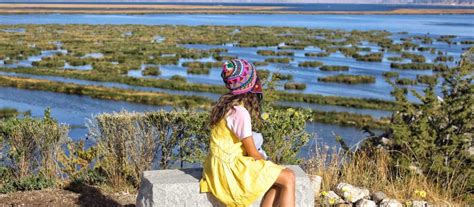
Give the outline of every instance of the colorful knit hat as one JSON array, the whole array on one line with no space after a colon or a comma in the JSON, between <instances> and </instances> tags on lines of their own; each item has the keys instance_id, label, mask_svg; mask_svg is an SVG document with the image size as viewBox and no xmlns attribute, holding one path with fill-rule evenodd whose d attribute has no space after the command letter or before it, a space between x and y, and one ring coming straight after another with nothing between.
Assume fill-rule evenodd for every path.
<instances>
[{"instance_id":1,"label":"colorful knit hat","mask_svg":"<svg viewBox=\"0 0 474 207\"><path fill-rule=\"evenodd\" d=\"M248 93L246 92L257 93L262 93L262 87L258 78L256 69L254 65L243 59L234 59L224 63L223 68L221 75L226 86L230 91L230 93L234 95Z\"/></svg>"}]
</instances>

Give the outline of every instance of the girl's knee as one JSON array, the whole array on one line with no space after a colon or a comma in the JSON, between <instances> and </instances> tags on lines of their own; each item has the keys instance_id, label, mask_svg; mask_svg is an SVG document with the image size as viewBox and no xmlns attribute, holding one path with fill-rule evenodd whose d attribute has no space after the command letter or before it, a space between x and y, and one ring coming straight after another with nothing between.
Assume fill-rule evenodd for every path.
<instances>
[{"instance_id":1,"label":"girl's knee","mask_svg":"<svg viewBox=\"0 0 474 207\"><path fill-rule=\"evenodd\" d=\"M286 168L281 172L282 182L281 184L285 186L290 186L295 185L295 174L293 170Z\"/></svg>"}]
</instances>

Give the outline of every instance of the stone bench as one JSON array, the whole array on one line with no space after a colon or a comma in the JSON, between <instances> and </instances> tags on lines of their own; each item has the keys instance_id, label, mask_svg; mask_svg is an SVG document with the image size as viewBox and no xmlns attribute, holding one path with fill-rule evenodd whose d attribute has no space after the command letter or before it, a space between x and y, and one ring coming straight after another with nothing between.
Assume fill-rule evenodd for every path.
<instances>
[{"instance_id":1,"label":"stone bench","mask_svg":"<svg viewBox=\"0 0 474 207\"><path fill-rule=\"evenodd\" d=\"M219 207L223 206L211 193L200 193L199 187L199 183L202 173L202 168L192 168L194 169L165 170L145 171L143 174L139 191L136 202L137 207L146 206L153 206L172 207L187 206L185 207L196 206L201 207L208 206ZM296 176L296 206L301 207L313 207L315 194L309 178L299 166L295 165L286 166L294 171ZM260 206L261 197L250 206Z\"/></svg>"}]
</instances>

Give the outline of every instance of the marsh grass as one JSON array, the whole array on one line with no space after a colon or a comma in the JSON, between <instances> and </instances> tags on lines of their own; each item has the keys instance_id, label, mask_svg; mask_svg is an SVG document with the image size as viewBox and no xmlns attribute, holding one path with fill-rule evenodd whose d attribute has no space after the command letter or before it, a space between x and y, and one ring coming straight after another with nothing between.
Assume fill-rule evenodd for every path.
<instances>
[{"instance_id":1,"label":"marsh grass","mask_svg":"<svg viewBox=\"0 0 474 207\"><path fill-rule=\"evenodd\" d=\"M332 82L350 84L364 84L375 83L375 78L374 76L360 75L352 75L340 74L338 75L322 77L320 77L319 76L318 81L327 82Z\"/></svg>"},{"instance_id":2,"label":"marsh grass","mask_svg":"<svg viewBox=\"0 0 474 207\"><path fill-rule=\"evenodd\" d=\"M453 187L447 189L431 181L427 178L414 172L403 172L395 170L392 166L392 161L388 153L382 148L374 148L373 151L346 151L340 148L330 148L321 144L314 146L312 156L303 161L302 166L308 174L317 175L322 176L322 184L321 191L326 191L335 190L338 183L343 182L349 183L353 185L367 188L372 192L383 191L388 197L401 200L404 203L410 200L426 200L430 202L445 205L464 206L468 204L470 196L464 197L458 197L453 193L457 190ZM421 197L415 193L417 191L426 191L426 198ZM315 195L317 199L322 195Z\"/></svg>"}]
</instances>

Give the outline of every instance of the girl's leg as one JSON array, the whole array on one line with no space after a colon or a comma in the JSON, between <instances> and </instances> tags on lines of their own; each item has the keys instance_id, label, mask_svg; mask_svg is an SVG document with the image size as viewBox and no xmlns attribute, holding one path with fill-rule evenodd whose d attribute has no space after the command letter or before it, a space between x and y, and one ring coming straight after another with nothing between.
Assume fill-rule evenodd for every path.
<instances>
[{"instance_id":1,"label":"girl's leg","mask_svg":"<svg viewBox=\"0 0 474 207\"><path fill-rule=\"evenodd\" d=\"M263 207L270 207L277 206L280 192L280 190L278 186L274 185L266 192L263 198L260 206Z\"/></svg>"},{"instance_id":2,"label":"girl's leg","mask_svg":"<svg viewBox=\"0 0 474 207\"><path fill-rule=\"evenodd\" d=\"M281 207L294 207L295 205L295 176L294 172L290 169L286 168L281 172L275 183L280 189L279 198L279 202L278 202Z\"/></svg>"}]
</instances>

